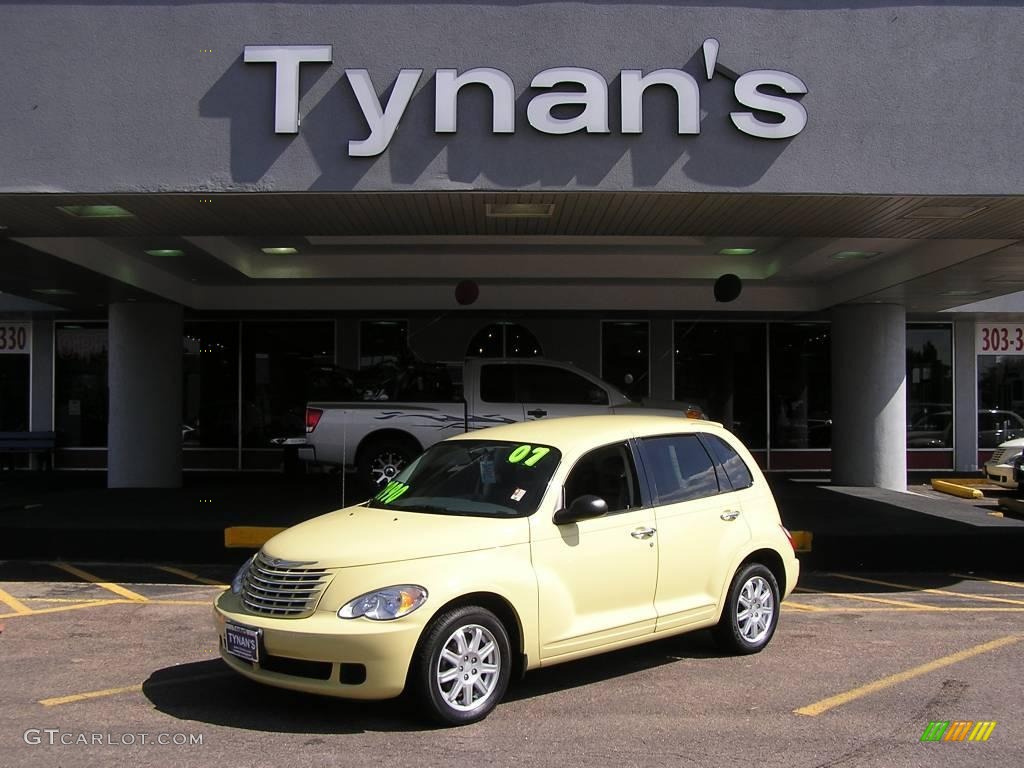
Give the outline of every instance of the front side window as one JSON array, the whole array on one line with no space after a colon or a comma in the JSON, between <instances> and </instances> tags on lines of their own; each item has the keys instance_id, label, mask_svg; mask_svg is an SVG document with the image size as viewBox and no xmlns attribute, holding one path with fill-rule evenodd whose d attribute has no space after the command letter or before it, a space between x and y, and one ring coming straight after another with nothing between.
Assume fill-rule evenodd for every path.
<instances>
[{"instance_id":1,"label":"front side window","mask_svg":"<svg viewBox=\"0 0 1024 768\"><path fill-rule=\"evenodd\" d=\"M606 446L590 452L580 459L573 468L564 484L564 503L568 508L575 499L585 495L599 496L607 503L609 513L618 512L640 507L641 501L636 471L628 446L623 443Z\"/></svg>"},{"instance_id":2,"label":"front side window","mask_svg":"<svg viewBox=\"0 0 1024 768\"><path fill-rule=\"evenodd\" d=\"M414 461L368 503L372 507L425 513L485 517L525 517L535 511L561 458L560 452L552 446L499 441L475 440L459 440L435 444Z\"/></svg>"},{"instance_id":3,"label":"front side window","mask_svg":"<svg viewBox=\"0 0 1024 768\"><path fill-rule=\"evenodd\" d=\"M714 464L695 433L646 439L641 441L644 462L652 477L659 504L669 504L716 495L720 491Z\"/></svg>"}]
</instances>

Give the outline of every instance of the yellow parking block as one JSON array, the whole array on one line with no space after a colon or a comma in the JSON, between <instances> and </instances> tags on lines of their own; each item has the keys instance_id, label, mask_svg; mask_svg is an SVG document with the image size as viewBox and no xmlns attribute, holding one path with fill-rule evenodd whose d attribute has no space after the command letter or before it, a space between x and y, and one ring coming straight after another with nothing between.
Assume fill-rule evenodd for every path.
<instances>
[{"instance_id":1,"label":"yellow parking block","mask_svg":"<svg viewBox=\"0 0 1024 768\"><path fill-rule=\"evenodd\" d=\"M286 529L281 527L250 526L237 526L224 529L224 544L226 548L260 548L267 540Z\"/></svg>"},{"instance_id":2,"label":"yellow parking block","mask_svg":"<svg viewBox=\"0 0 1024 768\"><path fill-rule=\"evenodd\" d=\"M931 486L935 490L962 498L973 499L979 499L984 497L983 492L968 485L947 480L931 479Z\"/></svg>"}]
</instances>

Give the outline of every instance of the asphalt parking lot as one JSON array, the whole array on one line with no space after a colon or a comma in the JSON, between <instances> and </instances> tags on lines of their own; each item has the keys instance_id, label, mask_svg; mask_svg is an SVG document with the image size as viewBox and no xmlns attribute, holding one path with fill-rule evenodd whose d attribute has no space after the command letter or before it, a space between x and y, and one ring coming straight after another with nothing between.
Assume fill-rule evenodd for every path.
<instances>
[{"instance_id":1,"label":"asphalt parking lot","mask_svg":"<svg viewBox=\"0 0 1024 768\"><path fill-rule=\"evenodd\" d=\"M218 660L211 622L210 602L234 569L223 567L0 562L0 658L4 686L0 704L0 764L23 766L232 766L236 765L341 766L509 765L552 766L772 765L801 766L983 766L1024 764L1024 728L1019 717L1024 646L1024 582L969 574L804 573L796 593L785 604L778 632L766 652L750 657L721 656L703 632L530 673L485 722L452 731L425 726L399 702L358 703L318 698L265 688L234 675ZM920 741L930 722L971 722L965 740ZM986 742L968 738L978 728L991 732Z\"/></svg>"}]
</instances>

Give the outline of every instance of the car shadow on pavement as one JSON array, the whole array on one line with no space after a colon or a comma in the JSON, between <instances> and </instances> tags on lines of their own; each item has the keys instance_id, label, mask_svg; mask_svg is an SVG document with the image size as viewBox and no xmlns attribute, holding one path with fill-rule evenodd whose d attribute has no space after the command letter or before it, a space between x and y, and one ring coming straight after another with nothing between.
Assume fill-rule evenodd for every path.
<instances>
[{"instance_id":1,"label":"car shadow on pavement","mask_svg":"<svg viewBox=\"0 0 1024 768\"><path fill-rule=\"evenodd\" d=\"M217 658L158 669L143 683L143 693L157 710L180 720L264 732L330 734L435 730L437 726L423 720L405 698L383 701L354 701L284 690L256 683L236 674ZM511 683L504 701L517 701L602 682L693 658L714 658L725 655L716 648L708 632L697 632L531 672L522 680Z\"/></svg>"}]
</instances>

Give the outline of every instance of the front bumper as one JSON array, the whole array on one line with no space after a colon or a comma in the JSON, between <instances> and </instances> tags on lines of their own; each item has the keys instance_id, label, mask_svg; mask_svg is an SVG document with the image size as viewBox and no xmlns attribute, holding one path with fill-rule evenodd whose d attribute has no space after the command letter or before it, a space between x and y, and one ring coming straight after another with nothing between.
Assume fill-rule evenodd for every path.
<instances>
[{"instance_id":1,"label":"front bumper","mask_svg":"<svg viewBox=\"0 0 1024 768\"><path fill-rule=\"evenodd\" d=\"M985 475L988 480L1003 487L1015 490L1018 488L1018 478L1015 470L1015 466L1011 463L990 463L985 463Z\"/></svg>"},{"instance_id":2,"label":"front bumper","mask_svg":"<svg viewBox=\"0 0 1024 768\"><path fill-rule=\"evenodd\" d=\"M384 699L396 697L403 691L410 662L422 629L415 613L397 621L377 622L367 619L344 620L327 611L318 611L306 618L286 619L258 615L244 611L237 596L227 590L214 603L215 626L220 640L220 655L232 669L253 680L273 686L311 693L356 699ZM260 663L251 663L225 651L225 626L227 622L261 631ZM361 667L365 675L358 674Z\"/></svg>"}]
</instances>

